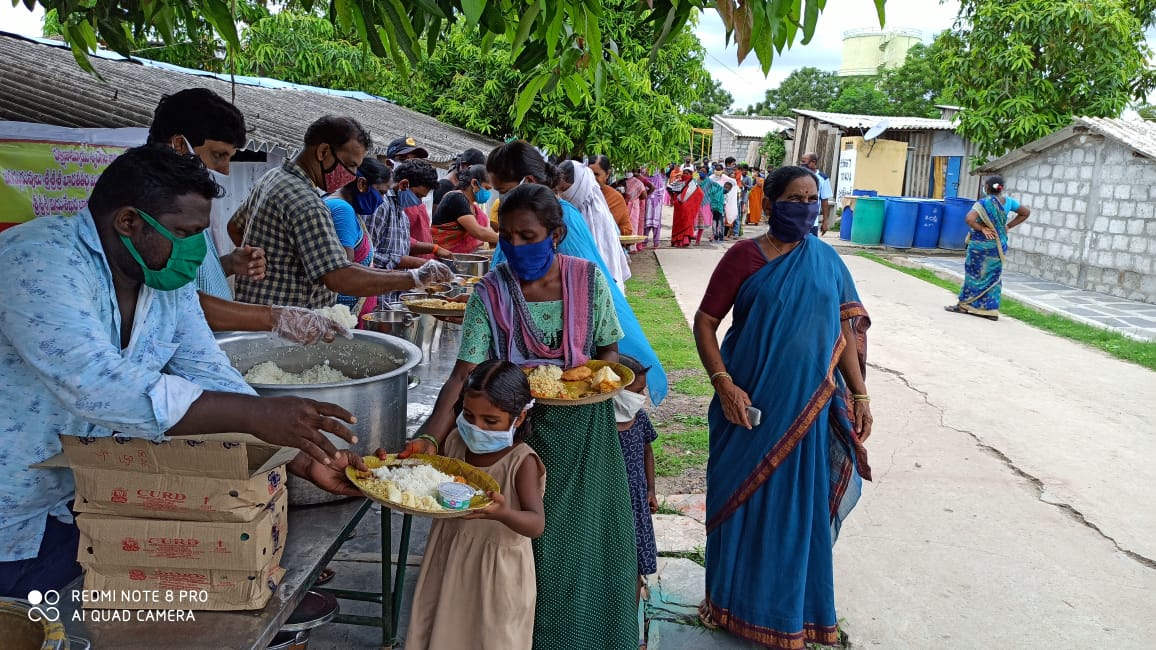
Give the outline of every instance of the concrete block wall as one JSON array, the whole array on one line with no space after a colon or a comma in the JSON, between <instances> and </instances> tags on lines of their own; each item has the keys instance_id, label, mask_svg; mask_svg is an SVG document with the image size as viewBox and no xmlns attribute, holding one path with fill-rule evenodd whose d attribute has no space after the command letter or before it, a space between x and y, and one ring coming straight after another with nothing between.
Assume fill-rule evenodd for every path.
<instances>
[{"instance_id":1,"label":"concrete block wall","mask_svg":"<svg viewBox=\"0 0 1156 650\"><path fill-rule=\"evenodd\" d=\"M757 161L751 161L747 160L749 145L752 139L736 137L725 129L715 124L711 150L711 160L720 162L729 157L734 157L738 162L757 163Z\"/></svg>"},{"instance_id":2,"label":"concrete block wall","mask_svg":"<svg viewBox=\"0 0 1156 650\"><path fill-rule=\"evenodd\" d=\"M1009 269L1092 291L1156 304L1156 161L1133 155L1133 150L1117 142L1092 135L1075 138L1003 170L1009 194L1032 208L1032 218L1010 233Z\"/></svg>"}]
</instances>

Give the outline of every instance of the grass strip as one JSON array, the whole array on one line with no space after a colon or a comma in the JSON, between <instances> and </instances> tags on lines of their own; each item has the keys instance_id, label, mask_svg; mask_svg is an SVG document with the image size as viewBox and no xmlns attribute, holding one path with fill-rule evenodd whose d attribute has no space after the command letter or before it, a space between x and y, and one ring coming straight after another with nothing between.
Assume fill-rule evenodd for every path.
<instances>
[{"instance_id":1,"label":"grass strip","mask_svg":"<svg viewBox=\"0 0 1156 650\"><path fill-rule=\"evenodd\" d=\"M1024 303L1006 297L1001 300L1000 313L1052 334L1101 350L1115 357L1141 366L1156 371L1156 341L1148 342L1134 340L1121 334L1082 323L1060 315L1039 310ZM931 270L904 266L868 252L859 252L857 255L958 294L961 284L940 277Z\"/></svg>"},{"instance_id":2,"label":"grass strip","mask_svg":"<svg viewBox=\"0 0 1156 650\"><path fill-rule=\"evenodd\" d=\"M685 319L661 268L655 261L653 273L638 273L625 283L627 299L659 359L667 371L695 369L702 370L691 330ZM684 392L676 383L674 389Z\"/></svg>"}]
</instances>

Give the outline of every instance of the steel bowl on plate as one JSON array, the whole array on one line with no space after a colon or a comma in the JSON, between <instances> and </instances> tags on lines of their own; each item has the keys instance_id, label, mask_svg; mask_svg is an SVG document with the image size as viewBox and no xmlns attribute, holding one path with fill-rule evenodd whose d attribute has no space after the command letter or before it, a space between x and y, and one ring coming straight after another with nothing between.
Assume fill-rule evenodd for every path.
<instances>
[{"instance_id":1,"label":"steel bowl on plate","mask_svg":"<svg viewBox=\"0 0 1156 650\"><path fill-rule=\"evenodd\" d=\"M353 379L347 381L318 384L252 384L253 389L261 396L270 397L291 395L337 404L357 416L358 422L349 426L359 439L353 450L360 455L370 454L378 448L399 449L405 444L409 372L422 360L421 349L405 339L376 332L355 329L352 340L338 337L334 342L303 346L287 341L269 333L234 332L217 333L217 341L233 365L243 374L259 363L272 361L288 372L297 373L325 362ZM288 483L290 504L322 503L343 498L323 491L307 481L290 475ZM349 444L333 436L328 436L339 449L350 448Z\"/></svg>"}]
</instances>

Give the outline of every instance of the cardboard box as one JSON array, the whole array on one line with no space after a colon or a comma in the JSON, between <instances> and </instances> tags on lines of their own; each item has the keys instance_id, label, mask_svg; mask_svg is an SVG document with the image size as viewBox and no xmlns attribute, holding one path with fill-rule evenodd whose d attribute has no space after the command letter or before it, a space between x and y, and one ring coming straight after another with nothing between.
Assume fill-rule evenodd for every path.
<instances>
[{"instance_id":1,"label":"cardboard box","mask_svg":"<svg viewBox=\"0 0 1156 650\"><path fill-rule=\"evenodd\" d=\"M74 468L76 498L73 507L76 512L128 517L192 521L249 522L257 518L275 498L286 490L286 471L283 465L246 479L221 479L92 468Z\"/></svg>"},{"instance_id":2,"label":"cardboard box","mask_svg":"<svg viewBox=\"0 0 1156 650\"><path fill-rule=\"evenodd\" d=\"M278 563L284 549L287 519L287 492L282 490L259 516L251 522L238 523L182 521L117 517L87 513L76 516L80 534L78 562L85 565L108 566L143 566L153 568L194 569L198 570L223 569L252 571Z\"/></svg>"},{"instance_id":3,"label":"cardboard box","mask_svg":"<svg viewBox=\"0 0 1156 650\"><path fill-rule=\"evenodd\" d=\"M63 453L35 466L50 467L92 468L194 477L245 480L287 463L300 452L295 449L269 445L248 434L212 434L214 435L179 437L170 441L157 443L142 439L117 437L83 438L72 436L61 436Z\"/></svg>"},{"instance_id":4,"label":"cardboard box","mask_svg":"<svg viewBox=\"0 0 1156 650\"><path fill-rule=\"evenodd\" d=\"M247 434L216 434L184 437L161 443L138 439L113 437L95 438L62 437L63 453L34 466L46 468L72 468L76 483L75 508L78 512L172 520L245 522L254 520L286 484L285 464L297 454L297 450L266 444Z\"/></svg>"},{"instance_id":5,"label":"cardboard box","mask_svg":"<svg viewBox=\"0 0 1156 650\"><path fill-rule=\"evenodd\" d=\"M139 566L85 566L83 609L99 609L225 611L261 609L265 606L284 576L285 570L275 564L256 571L173 569Z\"/></svg>"}]
</instances>

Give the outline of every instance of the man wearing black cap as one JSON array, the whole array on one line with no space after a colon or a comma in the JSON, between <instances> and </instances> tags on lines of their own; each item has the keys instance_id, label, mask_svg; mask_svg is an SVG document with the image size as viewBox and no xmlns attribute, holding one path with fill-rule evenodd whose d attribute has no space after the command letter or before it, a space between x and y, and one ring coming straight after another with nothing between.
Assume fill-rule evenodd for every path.
<instances>
[{"instance_id":1,"label":"man wearing black cap","mask_svg":"<svg viewBox=\"0 0 1156 650\"><path fill-rule=\"evenodd\" d=\"M439 180L433 196L433 212L435 212L442 196L451 191L456 187L459 181L457 174L460 169L469 169L472 165L484 165L487 157L479 150L475 148L468 148L452 162L447 176Z\"/></svg>"},{"instance_id":2,"label":"man wearing black cap","mask_svg":"<svg viewBox=\"0 0 1156 650\"><path fill-rule=\"evenodd\" d=\"M428 150L418 146L415 140L411 136L406 136L401 138L396 139L389 144L386 155L390 167L392 167L397 163L414 158L429 158Z\"/></svg>"}]
</instances>

